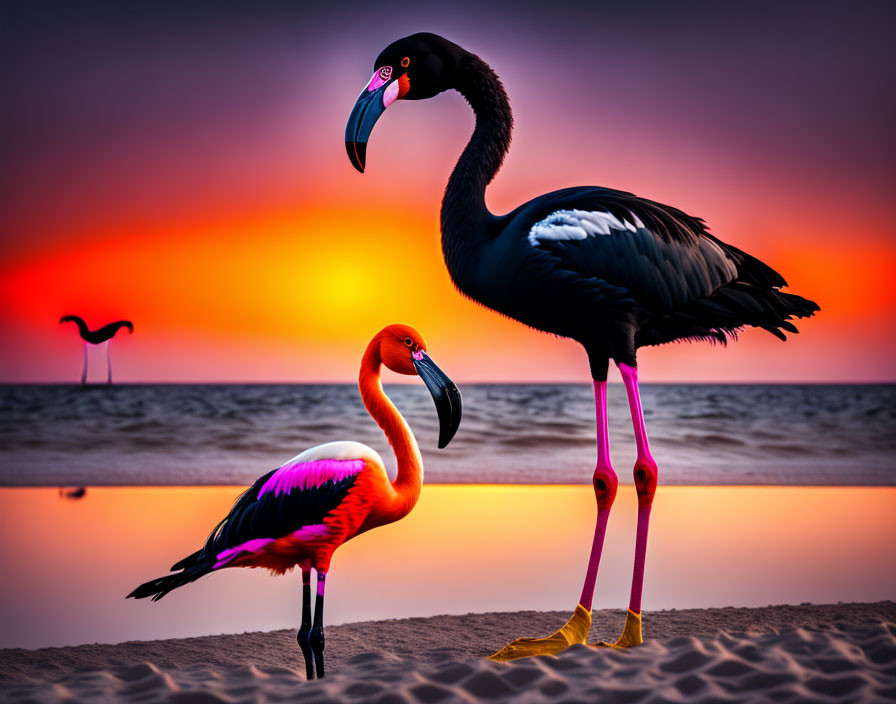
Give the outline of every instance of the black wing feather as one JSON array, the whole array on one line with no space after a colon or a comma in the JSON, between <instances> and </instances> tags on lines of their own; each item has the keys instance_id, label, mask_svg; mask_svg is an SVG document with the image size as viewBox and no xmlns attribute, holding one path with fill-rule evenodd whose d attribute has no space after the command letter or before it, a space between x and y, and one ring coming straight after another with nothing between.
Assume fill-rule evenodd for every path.
<instances>
[{"instance_id":1,"label":"black wing feather","mask_svg":"<svg viewBox=\"0 0 896 704\"><path fill-rule=\"evenodd\" d=\"M228 516L213 530L201 552L200 558L210 558L227 549L256 538L279 538L308 525L321 523L326 515L340 504L354 484L356 476L352 475L338 481L327 481L318 486L294 490L275 496L272 491L259 498L260 489L273 472L260 479L238 499Z\"/></svg>"},{"instance_id":2,"label":"black wing feather","mask_svg":"<svg viewBox=\"0 0 896 704\"><path fill-rule=\"evenodd\" d=\"M356 475L351 475L341 480L326 481L319 485L307 488L295 488L276 497L272 490L259 497L261 489L277 470L273 470L260 478L236 500L230 512L212 531L203 547L173 565L171 569L181 571L152 580L139 586L127 596L138 598L152 597L155 602L174 589L196 580L213 570L218 554L228 549L257 538L280 538L305 526L321 523L326 516L341 503L355 482Z\"/></svg>"},{"instance_id":3,"label":"black wing feather","mask_svg":"<svg viewBox=\"0 0 896 704\"><path fill-rule=\"evenodd\" d=\"M815 302L777 290L787 283L778 272L756 258L712 236L702 220L677 209L624 192L607 189L587 187L558 191L537 199L510 214L508 219L521 218L531 226L558 210L579 210L610 213L621 221L633 222L635 216L643 226L634 231L613 229L610 236L595 235L582 239L540 239L537 248L551 255L563 269L627 292L641 310L645 326L639 333L639 344L656 344L686 337L708 337L722 341L743 325L755 325L783 338L780 328L795 333L796 327L786 321L794 317L808 317L819 309Z\"/></svg>"},{"instance_id":4,"label":"black wing feather","mask_svg":"<svg viewBox=\"0 0 896 704\"><path fill-rule=\"evenodd\" d=\"M662 237L646 226L632 232L628 230L613 230L610 236L594 236L584 239L540 240L539 247L552 253L566 265L583 275L600 279L612 285L625 288L645 307L673 310L699 298L706 297L737 277L736 265L714 241L694 236L687 239ZM680 231L677 221L675 227L666 231Z\"/></svg>"}]
</instances>

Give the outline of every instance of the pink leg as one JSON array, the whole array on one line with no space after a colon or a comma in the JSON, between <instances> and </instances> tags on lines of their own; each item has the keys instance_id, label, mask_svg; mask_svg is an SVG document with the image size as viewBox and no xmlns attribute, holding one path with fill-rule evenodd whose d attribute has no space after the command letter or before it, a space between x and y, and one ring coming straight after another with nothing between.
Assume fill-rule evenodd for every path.
<instances>
[{"instance_id":1,"label":"pink leg","mask_svg":"<svg viewBox=\"0 0 896 704\"><path fill-rule=\"evenodd\" d=\"M638 518L634 568L629 610L636 614L640 614L650 512L657 484L657 466L650 452L639 393L637 369L624 364L618 364L626 388L633 422L637 451L637 458L634 469L634 481L638 496Z\"/></svg>"},{"instance_id":2,"label":"pink leg","mask_svg":"<svg viewBox=\"0 0 896 704\"><path fill-rule=\"evenodd\" d=\"M579 603L590 612L608 519L616 494L618 483L618 478L611 464L609 447L607 417L607 386L605 381L594 381L597 434L597 463L593 478L593 483L597 504L597 515L595 531L583 589Z\"/></svg>"},{"instance_id":3,"label":"pink leg","mask_svg":"<svg viewBox=\"0 0 896 704\"><path fill-rule=\"evenodd\" d=\"M593 484L597 502L597 516L593 542L580 601L567 623L553 634L540 638L519 638L492 655L490 659L503 662L539 655L555 655L575 644L585 644L591 625L591 609L598 570L609 515L617 490L618 480L610 461L607 422L606 393L606 381L594 381L597 427L597 464L593 477Z\"/></svg>"}]
</instances>

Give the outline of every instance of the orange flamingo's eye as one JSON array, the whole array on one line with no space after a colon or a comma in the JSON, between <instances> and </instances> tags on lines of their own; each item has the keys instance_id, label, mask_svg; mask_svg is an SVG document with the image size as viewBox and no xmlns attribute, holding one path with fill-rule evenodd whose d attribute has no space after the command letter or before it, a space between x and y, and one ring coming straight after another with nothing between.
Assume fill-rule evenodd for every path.
<instances>
[{"instance_id":1,"label":"orange flamingo's eye","mask_svg":"<svg viewBox=\"0 0 896 704\"><path fill-rule=\"evenodd\" d=\"M401 62L401 66L405 68L407 68L408 67L410 62L410 58L408 57L404 57Z\"/></svg>"},{"instance_id":2,"label":"orange flamingo's eye","mask_svg":"<svg viewBox=\"0 0 896 704\"><path fill-rule=\"evenodd\" d=\"M408 337L407 336L404 340L404 344L409 347L412 346L413 342L412 338Z\"/></svg>"}]
</instances>

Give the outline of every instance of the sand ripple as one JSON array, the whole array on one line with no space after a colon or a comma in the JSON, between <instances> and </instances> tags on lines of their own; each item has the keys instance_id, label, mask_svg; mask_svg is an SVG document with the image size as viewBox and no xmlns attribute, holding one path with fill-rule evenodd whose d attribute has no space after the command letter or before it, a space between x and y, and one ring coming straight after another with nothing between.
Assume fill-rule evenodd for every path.
<instances>
[{"instance_id":1,"label":"sand ripple","mask_svg":"<svg viewBox=\"0 0 896 704\"><path fill-rule=\"evenodd\" d=\"M426 704L438 702L633 702L880 702L896 700L896 621L844 619L801 627L770 628L759 618L757 630L648 640L639 648L621 652L576 645L558 657L540 657L502 665L481 659L459 659L449 644L429 650L425 661L399 660L387 649L353 655L339 664L338 671L321 681L306 682L299 669L276 666L192 663L182 667L160 667L149 662L113 665L100 669L56 671L52 682L41 678L42 668L36 655L29 669L0 681L0 699L11 702L179 702L191 704L284 701L309 702L374 702L380 704ZM453 619L458 623L487 616L520 620L529 617L524 613L410 620L419 626L438 627L439 620ZM409 623L395 620L379 624L384 643ZM214 644L232 636L192 640L212 657ZM275 634L245 634L246 645ZM138 644L111 645L122 652ZM860 604L847 609L855 616ZM351 624L341 629L359 631ZM768 609L753 609L759 616ZM693 616L710 612L692 611Z\"/></svg>"}]
</instances>

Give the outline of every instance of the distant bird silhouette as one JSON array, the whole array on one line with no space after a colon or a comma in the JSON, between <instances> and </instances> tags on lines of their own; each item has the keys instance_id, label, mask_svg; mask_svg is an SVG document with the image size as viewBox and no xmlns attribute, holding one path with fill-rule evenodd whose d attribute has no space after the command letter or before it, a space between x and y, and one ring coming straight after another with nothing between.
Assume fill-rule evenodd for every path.
<instances>
[{"instance_id":1,"label":"distant bird silhouette","mask_svg":"<svg viewBox=\"0 0 896 704\"><path fill-rule=\"evenodd\" d=\"M346 541L370 529L399 520L410 512L420 496L423 466L418 446L411 429L381 388L380 371L382 364L399 374L418 374L434 398L440 423L439 448L445 447L457 431L461 418L461 397L457 388L428 357L423 339L413 327L392 324L379 332L368 345L361 364L359 387L365 408L383 430L397 458L397 478L391 483L380 457L373 449L356 442L331 442L308 449L279 468L262 476L238 499L228 515L214 529L203 547L171 567L179 572L147 582L133 591L128 597L160 599L170 591L220 569L230 567L264 567L280 575L297 565L301 566L303 590L302 622L297 638L305 660L307 678L313 679L315 662L318 677L324 677L323 608L325 581L333 552ZM313 627L310 608L310 569L317 569L317 592Z\"/></svg>"},{"instance_id":2,"label":"distant bird silhouette","mask_svg":"<svg viewBox=\"0 0 896 704\"><path fill-rule=\"evenodd\" d=\"M60 487L58 491L60 497L73 500L77 500L81 499L87 494L87 487L65 488Z\"/></svg>"},{"instance_id":3,"label":"distant bird silhouette","mask_svg":"<svg viewBox=\"0 0 896 704\"><path fill-rule=\"evenodd\" d=\"M133 324L126 320L117 321L106 325L94 331L89 330L84 320L78 316L72 315L67 315L60 318L60 323L73 322L77 324L81 338L84 340L84 353L81 380L82 384L86 384L88 359L88 344L98 345L104 342L109 342L117 333L120 328L124 327L128 328L129 333L133 333ZM112 377L110 351L108 343L106 347L107 371L107 383L112 384Z\"/></svg>"},{"instance_id":4,"label":"distant bird silhouette","mask_svg":"<svg viewBox=\"0 0 896 704\"><path fill-rule=\"evenodd\" d=\"M452 88L462 93L476 114L475 130L449 179L441 206L442 251L452 280L464 295L534 328L578 341L588 353L595 394L597 425L597 465L592 478L599 512L580 602L566 627L546 638L517 640L492 657L502 660L561 651L573 643L584 643L591 624L592 599L607 522L619 483L609 456L606 405L606 378L611 358L619 367L627 391L637 446L634 480L639 502L635 560L629 611L622 637L612 645L621 647L641 643L641 597L649 517L657 480L657 468L648 446L638 386L636 349L679 340L712 340L723 343L745 325L759 327L785 340L783 331L798 332L791 319L811 316L819 308L813 301L780 290L787 282L765 263L709 234L703 221L677 209L621 191L598 187L568 188L543 195L500 217L486 208L485 190L500 168L510 145L512 118L508 98L498 77L482 59L436 34L419 33L392 43L374 61L374 72L352 110L344 137L349 158L358 171L364 171L368 138L379 116L397 99L427 99ZM557 109L574 109L574 96L549 95ZM593 81L582 86L593 92Z\"/></svg>"}]
</instances>

